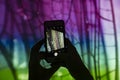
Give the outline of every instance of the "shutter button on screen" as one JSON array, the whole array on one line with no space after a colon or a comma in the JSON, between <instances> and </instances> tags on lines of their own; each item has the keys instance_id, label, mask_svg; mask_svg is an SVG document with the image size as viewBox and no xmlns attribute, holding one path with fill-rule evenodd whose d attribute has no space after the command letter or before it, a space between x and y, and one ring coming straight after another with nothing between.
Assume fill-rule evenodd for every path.
<instances>
[{"instance_id":1,"label":"shutter button on screen","mask_svg":"<svg viewBox=\"0 0 120 80\"><path fill-rule=\"evenodd\" d=\"M58 56L58 53L56 52L55 51L54 56Z\"/></svg>"}]
</instances>

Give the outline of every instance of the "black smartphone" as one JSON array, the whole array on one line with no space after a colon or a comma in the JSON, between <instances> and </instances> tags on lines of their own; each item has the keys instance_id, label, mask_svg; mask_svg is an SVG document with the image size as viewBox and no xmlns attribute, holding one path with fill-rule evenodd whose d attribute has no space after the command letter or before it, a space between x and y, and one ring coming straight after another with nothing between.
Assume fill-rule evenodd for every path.
<instances>
[{"instance_id":1,"label":"black smartphone","mask_svg":"<svg viewBox=\"0 0 120 80\"><path fill-rule=\"evenodd\" d=\"M45 21L44 24L45 29L44 27L45 37L45 41L46 39L45 43L46 51L49 53L53 53L54 55L55 56L56 56L63 51L64 51L65 47L65 25L63 20L52 20L50 21Z\"/></svg>"}]
</instances>

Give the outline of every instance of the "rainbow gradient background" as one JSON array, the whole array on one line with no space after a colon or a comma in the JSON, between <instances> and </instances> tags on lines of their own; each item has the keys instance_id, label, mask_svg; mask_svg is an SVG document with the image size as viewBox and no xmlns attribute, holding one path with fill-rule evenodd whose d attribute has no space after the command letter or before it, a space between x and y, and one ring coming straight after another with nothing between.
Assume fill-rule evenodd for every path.
<instances>
[{"instance_id":1,"label":"rainbow gradient background","mask_svg":"<svg viewBox=\"0 0 120 80\"><path fill-rule=\"evenodd\" d=\"M80 56L80 57L93 76L95 80L120 80L120 42L120 0L0 0L0 80L28 80L28 65L30 53L30 50L33 45L40 40L44 38L44 27L43 25L44 21L49 20L56 20L61 19L65 21L66 36L73 44L76 48ZM50 80L74 80L74 78L72 77L67 69L63 67L61 67L51 78Z\"/></svg>"}]
</instances>

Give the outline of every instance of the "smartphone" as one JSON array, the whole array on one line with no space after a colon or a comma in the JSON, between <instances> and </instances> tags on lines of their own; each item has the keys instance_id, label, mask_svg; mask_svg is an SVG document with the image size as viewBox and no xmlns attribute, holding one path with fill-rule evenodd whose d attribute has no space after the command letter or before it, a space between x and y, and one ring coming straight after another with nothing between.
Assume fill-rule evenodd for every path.
<instances>
[{"instance_id":1,"label":"smartphone","mask_svg":"<svg viewBox=\"0 0 120 80\"><path fill-rule=\"evenodd\" d=\"M63 20L52 20L50 21L45 21L44 24L45 40L45 44L46 50L48 53L58 53L56 55L62 52L63 50L64 52L65 44L65 25Z\"/></svg>"}]
</instances>

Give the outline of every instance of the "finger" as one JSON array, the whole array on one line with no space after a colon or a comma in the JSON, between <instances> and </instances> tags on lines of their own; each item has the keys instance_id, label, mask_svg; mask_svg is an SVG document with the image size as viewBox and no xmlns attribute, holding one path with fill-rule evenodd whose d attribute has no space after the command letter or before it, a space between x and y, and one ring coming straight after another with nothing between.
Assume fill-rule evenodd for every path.
<instances>
[{"instance_id":1,"label":"finger","mask_svg":"<svg viewBox=\"0 0 120 80\"><path fill-rule=\"evenodd\" d=\"M43 39L41 40L32 47L33 50L39 51L40 48L45 41L45 39Z\"/></svg>"},{"instance_id":2,"label":"finger","mask_svg":"<svg viewBox=\"0 0 120 80\"><path fill-rule=\"evenodd\" d=\"M65 43L67 48L75 48L68 38L65 38Z\"/></svg>"},{"instance_id":3,"label":"finger","mask_svg":"<svg viewBox=\"0 0 120 80\"><path fill-rule=\"evenodd\" d=\"M40 59L45 58L46 57L46 53L44 52L39 52L38 57Z\"/></svg>"},{"instance_id":4,"label":"finger","mask_svg":"<svg viewBox=\"0 0 120 80\"><path fill-rule=\"evenodd\" d=\"M44 38L43 40L41 40L37 43L31 48L30 56L30 60L33 60L39 57L40 56L39 51L40 48L44 42Z\"/></svg>"}]
</instances>

